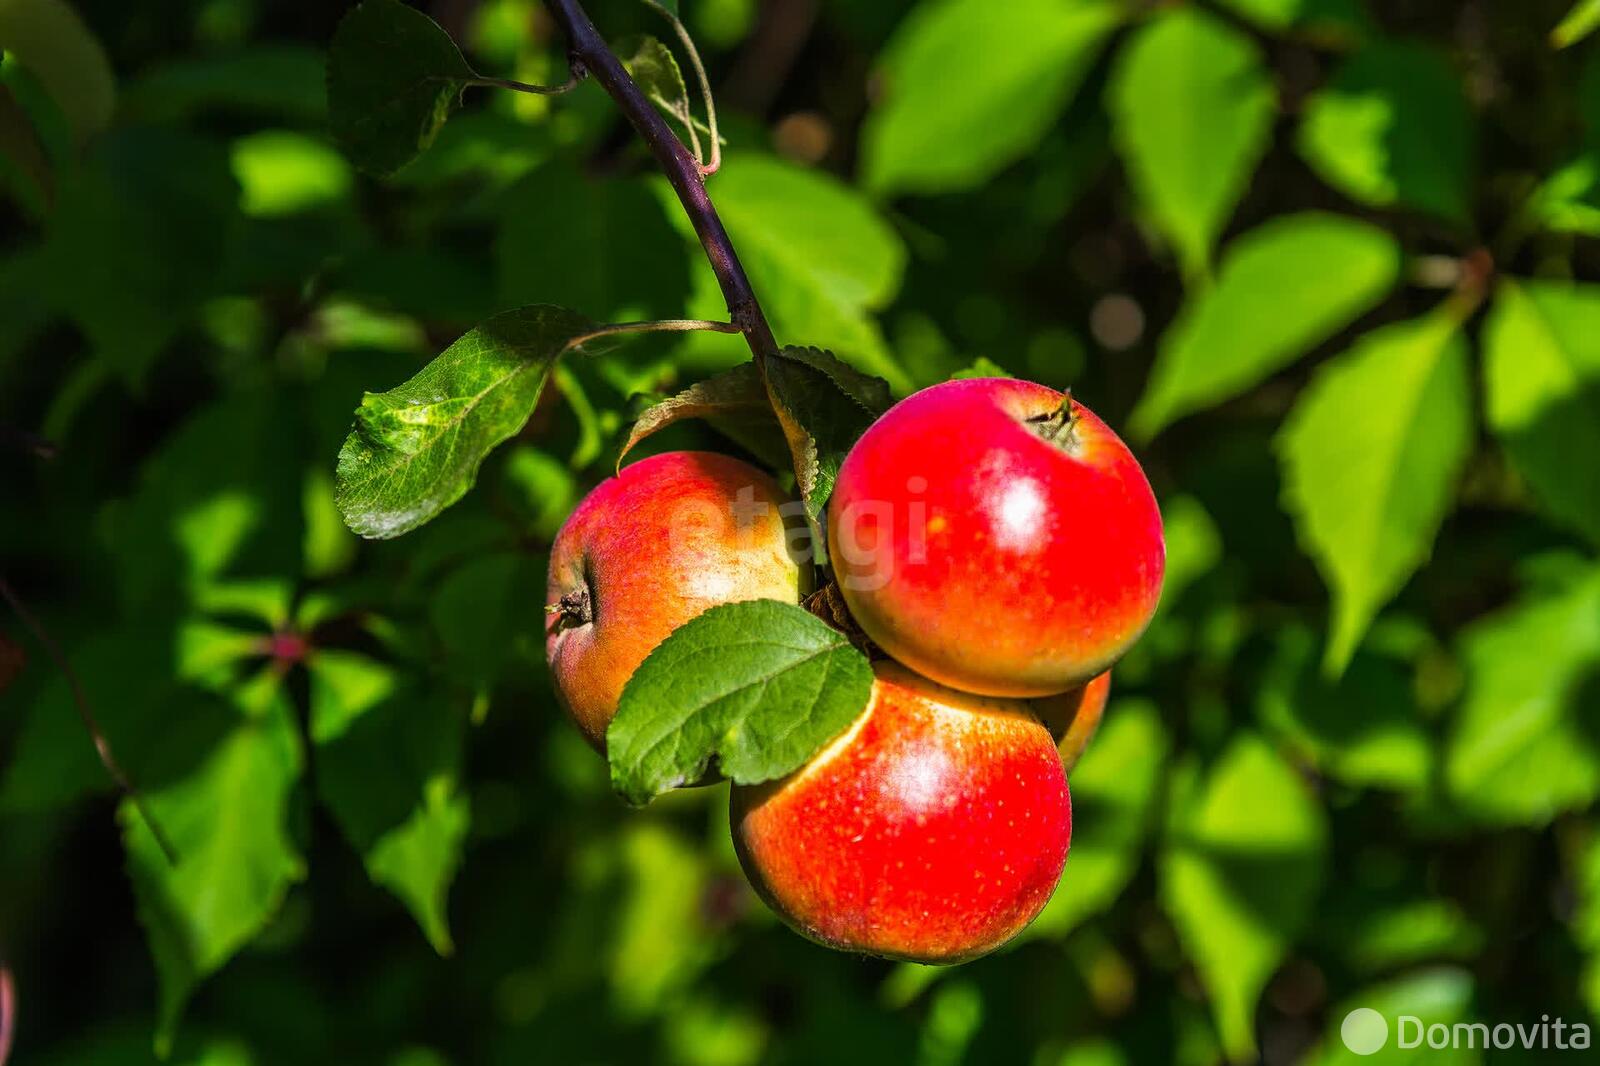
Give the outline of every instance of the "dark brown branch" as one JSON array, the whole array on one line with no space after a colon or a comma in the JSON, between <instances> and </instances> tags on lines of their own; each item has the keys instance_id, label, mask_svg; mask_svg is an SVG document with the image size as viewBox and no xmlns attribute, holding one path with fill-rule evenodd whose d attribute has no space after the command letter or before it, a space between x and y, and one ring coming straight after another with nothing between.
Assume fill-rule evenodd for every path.
<instances>
[{"instance_id":1,"label":"dark brown branch","mask_svg":"<svg viewBox=\"0 0 1600 1066\"><path fill-rule=\"evenodd\" d=\"M8 582L0 577L0 598L8 603L67 680L76 709L92 739L101 763L124 797L131 803L145 823L168 862L175 866L179 863L176 851L144 803L140 794L115 758L106 737L102 731L78 676L64 653Z\"/></svg>"},{"instance_id":2,"label":"dark brown branch","mask_svg":"<svg viewBox=\"0 0 1600 1066\"><path fill-rule=\"evenodd\" d=\"M778 353L777 343L727 233L707 193L700 164L630 77L577 0L546 0L551 13L566 35L572 65L592 75L611 97L656 158L695 229L722 290L731 318L745 337L758 366L764 367L766 357Z\"/></svg>"}]
</instances>

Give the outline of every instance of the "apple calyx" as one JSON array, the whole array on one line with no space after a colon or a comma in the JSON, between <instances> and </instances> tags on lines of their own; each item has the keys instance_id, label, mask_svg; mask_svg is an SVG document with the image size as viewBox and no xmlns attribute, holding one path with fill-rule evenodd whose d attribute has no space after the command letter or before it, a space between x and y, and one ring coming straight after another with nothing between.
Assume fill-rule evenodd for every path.
<instances>
[{"instance_id":1,"label":"apple calyx","mask_svg":"<svg viewBox=\"0 0 1600 1066\"><path fill-rule=\"evenodd\" d=\"M1074 408L1071 388L1064 392L1062 401L1056 409L1048 413L1031 417L1026 420L1036 433L1044 439L1069 451L1075 451L1080 443L1076 433L1079 417Z\"/></svg>"},{"instance_id":2,"label":"apple calyx","mask_svg":"<svg viewBox=\"0 0 1600 1066\"><path fill-rule=\"evenodd\" d=\"M593 621L594 615L591 596L587 585L583 585L562 595L556 604L546 608L547 613L558 615L560 626L567 628L589 624Z\"/></svg>"}]
</instances>

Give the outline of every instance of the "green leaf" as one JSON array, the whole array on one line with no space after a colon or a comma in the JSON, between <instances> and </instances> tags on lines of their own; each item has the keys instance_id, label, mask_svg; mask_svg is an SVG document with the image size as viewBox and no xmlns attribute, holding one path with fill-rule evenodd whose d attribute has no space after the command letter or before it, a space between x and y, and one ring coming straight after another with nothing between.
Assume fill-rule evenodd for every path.
<instances>
[{"instance_id":1,"label":"green leaf","mask_svg":"<svg viewBox=\"0 0 1600 1066\"><path fill-rule=\"evenodd\" d=\"M1279 32L1292 29L1320 43L1345 43L1358 38L1370 27L1370 21L1361 5L1361 0L1219 0L1223 5L1265 29Z\"/></svg>"},{"instance_id":2,"label":"green leaf","mask_svg":"<svg viewBox=\"0 0 1600 1066\"><path fill-rule=\"evenodd\" d=\"M169 837L180 859L171 867L138 814L126 801L119 812L139 916L146 930L160 980L158 1048L169 1046L182 1010L196 984L220 968L260 931L280 906L290 886L304 876L304 863L289 830L290 796L300 774L302 757L290 707L280 687L256 714L236 719L200 762L162 784L146 775L144 802Z\"/></svg>"},{"instance_id":3,"label":"green leaf","mask_svg":"<svg viewBox=\"0 0 1600 1066\"><path fill-rule=\"evenodd\" d=\"M70 121L80 143L104 129L112 118L116 95L115 78L103 47L70 4L62 0L5 0L0 3L0 48L18 58L42 83Z\"/></svg>"},{"instance_id":4,"label":"green leaf","mask_svg":"<svg viewBox=\"0 0 1600 1066\"><path fill-rule=\"evenodd\" d=\"M653 195L650 183L638 178L598 178L564 162L552 162L540 167L511 187L500 200L493 252L500 300L506 307L533 302L576 308L597 319L615 321L679 317L690 292L690 272L666 205ZM726 318L725 308L707 317ZM682 214L674 202L669 211Z\"/></svg>"},{"instance_id":5,"label":"green leaf","mask_svg":"<svg viewBox=\"0 0 1600 1066\"><path fill-rule=\"evenodd\" d=\"M1485 937L1482 929L1470 919L1458 904L1448 899L1418 898L1395 904L1358 909L1348 928L1333 922L1319 923L1319 935L1336 944L1340 953L1361 971L1386 972L1400 967L1430 960L1451 959L1472 960L1483 950Z\"/></svg>"},{"instance_id":6,"label":"green leaf","mask_svg":"<svg viewBox=\"0 0 1600 1066\"><path fill-rule=\"evenodd\" d=\"M1600 463L1574 460L1576 456L1600 456L1600 286L1509 280L1502 282L1484 332L1484 373L1488 422L1503 442L1514 466L1550 514L1600 544Z\"/></svg>"},{"instance_id":7,"label":"green leaf","mask_svg":"<svg viewBox=\"0 0 1600 1066\"><path fill-rule=\"evenodd\" d=\"M978 379L987 378L1008 378L1015 377L997 363L987 357L979 356L967 367L957 371L949 376L948 380Z\"/></svg>"},{"instance_id":8,"label":"green leaf","mask_svg":"<svg viewBox=\"0 0 1600 1066\"><path fill-rule=\"evenodd\" d=\"M654 649L625 686L616 716L606 734L613 788L632 804L643 804L662 792L699 779L715 756L724 775L747 785L783 776L804 764L822 745L845 730L867 705L874 679L869 662L839 633L797 605L760 600L715 606L679 628Z\"/></svg>"},{"instance_id":9,"label":"green leaf","mask_svg":"<svg viewBox=\"0 0 1600 1066\"><path fill-rule=\"evenodd\" d=\"M1147 439L1176 419L1242 393L1312 349L1381 300L1397 282L1401 263L1401 247L1388 233L1363 223L1333 215L1311 213L1279 217L1238 238L1229 248L1214 286L1194 294L1164 339L1148 387L1129 423L1134 435Z\"/></svg>"},{"instance_id":10,"label":"green leaf","mask_svg":"<svg viewBox=\"0 0 1600 1066\"><path fill-rule=\"evenodd\" d=\"M101 533L115 561L123 607L130 617L147 617L191 603L213 612L251 614L272 622L284 618L293 578L300 570L303 534L298 428L286 395L274 390L245 389L204 407L174 431L141 469L134 494L107 507Z\"/></svg>"},{"instance_id":11,"label":"green leaf","mask_svg":"<svg viewBox=\"0 0 1600 1066\"><path fill-rule=\"evenodd\" d=\"M884 87L863 129L864 182L876 192L944 192L973 188L1027 152L1057 119L1092 66L1105 39L1123 17L1118 5L1097 0L1026 0L998 5L981 0L941 0L917 5L896 30L880 59L877 77Z\"/></svg>"},{"instance_id":12,"label":"green leaf","mask_svg":"<svg viewBox=\"0 0 1600 1066\"><path fill-rule=\"evenodd\" d=\"M624 60L624 65L631 77L648 99L685 129L700 128L693 114L688 89L678 63L671 50L656 37L646 36L639 43L632 56Z\"/></svg>"},{"instance_id":13,"label":"green leaf","mask_svg":"<svg viewBox=\"0 0 1600 1066\"><path fill-rule=\"evenodd\" d=\"M1472 446L1472 412L1466 346L1460 335L1459 310L1448 304L1427 317L1389 325L1364 335L1351 350L1327 364L1297 401L1277 440L1284 478L1284 505L1293 517L1301 540L1333 591L1332 630L1324 665L1335 674L1347 663L1372 618L1425 560L1449 507L1457 478Z\"/></svg>"},{"instance_id":14,"label":"green leaf","mask_svg":"<svg viewBox=\"0 0 1600 1066\"><path fill-rule=\"evenodd\" d=\"M1591 723L1600 669L1600 571L1589 570L1561 594L1527 600L1470 628L1461 646L1468 671L1468 689L1446 756L1446 783L1457 804L1482 821L1497 824L1543 824L1564 810L1588 806L1600 793L1600 755Z\"/></svg>"},{"instance_id":15,"label":"green leaf","mask_svg":"<svg viewBox=\"0 0 1600 1066\"><path fill-rule=\"evenodd\" d=\"M1412 678L1399 662L1374 654L1357 654L1339 680L1329 680L1317 670L1315 635L1296 625L1280 633L1275 658L1258 692L1260 718L1320 771L1347 784L1417 791L1428 785L1433 766L1431 738L1412 693Z\"/></svg>"},{"instance_id":16,"label":"green leaf","mask_svg":"<svg viewBox=\"0 0 1600 1066\"><path fill-rule=\"evenodd\" d=\"M1528 200L1524 209L1528 217L1546 230L1595 237L1600 236L1600 150L1591 149L1561 167L1544 180Z\"/></svg>"},{"instance_id":17,"label":"green leaf","mask_svg":"<svg viewBox=\"0 0 1600 1066\"><path fill-rule=\"evenodd\" d=\"M1137 869L1165 766L1168 744L1157 707L1146 701L1117 701L1110 707L1095 741L1072 772L1070 783L1075 828L1068 867L1051 900L1023 936L1065 936L1087 918L1105 909L1116 899Z\"/></svg>"},{"instance_id":18,"label":"green leaf","mask_svg":"<svg viewBox=\"0 0 1600 1066\"><path fill-rule=\"evenodd\" d=\"M5 80L0 80L0 194L7 193L36 221L44 219L54 198L54 178L51 161L26 108L19 103Z\"/></svg>"},{"instance_id":19,"label":"green leaf","mask_svg":"<svg viewBox=\"0 0 1600 1066\"><path fill-rule=\"evenodd\" d=\"M393 892L407 906L437 952L448 955L453 949L446 912L448 890L460 864L469 822L468 801L459 786L463 720L439 694L415 693L421 682L398 676L391 668L354 653L322 651L309 659L312 731L317 747L318 792L353 847L360 852L371 880Z\"/></svg>"},{"instance_id":20,"label":"green leaf","mask_svg":"<svg viewBox=\"0 0 1600 1066\"><path fill-rule=\"evenodd\" d=\"M557 356L596 327L592 321L564 308L536 305L496 315L462 336L406 383L382 394L367 393L356 413L355 426L340 452L337 473L337 502L349 528L365 537L390 538L418 527L461 498L474 483L478 467L488 453L518 431L530 415Z\"/></svg>"},{"instance_id":21,"label":"green leaf","mask_svg":"<svg viewBox=\"0 0 1600 1066\"><path fill-rule=\"evenodd\" d=\"M1582 977L1582 996L1591 1013L1600 1013L1600 838L1591 822L1571 857L1569 877L1576 890L1577 902L1572 918L1572 937L1586 956Z\"/></svg>"},{"instance_id":22,"label":"green leaf","mask_svg":"<svg viewBox=\"0 0 1600 1066\"><path fill-rule=\"evenodd\" d=\"M1139 197L1161 230L1172 240L1187 272L1194 277L1206 274L1212 246L1229 219L1269 141L1277 97L1255 43L1216 19L1187 6L1156 17L1133 37L1119 57L1108 92L1117 142Z\"/></svg>"},{"instance_id":23,"label":"green leaf","mask_svg":"<svg viewBox=\"0 0 1600 1066\"><path fill-rule=\"evenodd\" d=\"M574 474L565 463L543 451L526 445L520 445L512 449L504 466L504 485L507 496L523 517L525 528L543 543L553 542L563 522L580 498L580 487Z\"/></svg>"},{"instance_id":24,"label":"green leaf","mask_svg":"<svg viewBox=\"0 0 1600 1066\"><path fill-rule=\"evenodd\" d=\"M797 480L810 519L820 521L846 453L890 403L888 384L855 371L821 349L789 347L766 362L766 374L775 408L790 446Z\"/></svg>"},{"instance_id":25,"label":"green leaf","mask_svg":"<svg viewBox=\"0 0 1600 1066\"><path fill-rule=\"evenodd\" d=\"M730 152L715 180L715 202L780 340L792 339L834 351L849 363L888 380L897 391L909 391L913 384L892 356L870 312L886 306L899 290L907 253L898 235L861 194L832 177L761 155ZM728 310L690 224L672 198L669 213L691 248L693 296L689 312L693 317L724 318ZM735 338L700 332L686 337L684 353L700 366L722 368L742 360L745 354ZM663 180L655 185L663 199L673 196Z\"/></svg>"},{"instance_id":26,"label":"green leaf","mask_svg":"<svg viewBox=\"0 0 1600 1066\"><path fill-rule=\"evenodd\" d=\"M145 72L125 88L122 102L130 112L155 121L188 120L197 115L220 111L320 123L326 120L325 60L317 49L297 44L253 44L218 56L206 55L174 59Z\"/></svg>"},{"instance_id":27,"label":"green leaf","mask_svg":"<svg viewBox=\"0 0 1600 1066\"><path fill-rule=\"evenodd\" d=\"M382 177L401 168L430 144L456 104L465 85L476 76L449 35L428 16L398 0L365 0L342 19L330 43L327 66L327 91L330 128L343 149L362 170Z\"/></svg>"},{"instance_id":28,"label":"green leaf","mask_svg":"<svg viewBox=\"0 0 1600 1066\"><path fill-rule=\"evenodd\" d=\"M1374 206L1415 208L1463 223L1469 216L1469 185L1473 170L1474 128L1459 78L1441 53L1422 45L1380 41L1366 46L1339 69L1330 82L1307 101L1299 136L1299 151L1322 179L1356 201Z\"/></svg>"},{"instance_id":29,"label":"green leaf","mask_svg":"<svg viewBox=\"0 0 1600 1066\"><path fill-rule=\"evenodd\" d=\"M1161 899L1210 994L1221 1039L1232 1060L1254 1059L1254 1014L1261 992L1308 920L1321 885L1327 837L1326 816L1295 771L1258 737L1243 732L1234 739L1202 783L1191 775L1172 791L1170 839L1161 859Z\"/></svg>"},{"instance_id":30,"label":"green leaf","mask_svg":"<svg viewBox=\"0 0 1600 1066\"><path fill-rule=\"evenodd\" d=\"M291 215L335 203L347 198L353 185L353 178L346 160L323 141L288 130L262 130L234 140L231 153L233 172L242 190L241 208L246 215L271 218Z\"/></svg>"},{"instance_id":31,"label":"green leaf","mask_svg":"<svg viewBox=\"0 0 1600 1066\"><path fill-rule=\"evenodd\" d=\"M1426 1039L1413 1049L1399 1046L1399 1019L1404 1016L1419 1018L1424 1026L1441 1025L1450 1028L1456 1023L1477 1021L1472 973L1453 967L1436 967L1412 973L1357 991L1327 1013L1331 1024L1320 1055L1309 1061L1322 1066L1476 1066L1484 1060L1481 1043L1476 1049L1464 1043L1440 1049L1429 1046ZM1340 1034L1341 1025L1351 1011L1362 1007L1377 1011L1387 1020L1388 1043L1371 1056L1359 1056L1347 1046ZM1492 1054L1488 1061L1498 1061ZM1408 1042L1415 1037L1408 1033Z\"/></svg>"},{"instance_id":32,"label":"green leaf","mask_svg":"<svg viewBox=\"0 0 1600 1066\"><path fill-rule=\"evenodd\" d=\"M488 694L517 655L526 660L542 660L545 635L545 615L533 605L544 603L545 561L518 553L502 552L473 557L435 585L430 597L429 615L439 639L447 673L480 693Z\"/></svg>"},{"instance_id":33,"label":"green leaf","mask_svg":"<svg viewBox=\"0 0 1600 1066\"><path fill-rule=\"evenodd\" d=\"M65 650L110 747L137 781L160 740L163 724L184 715L190 705L207 699L183 690L175 679L180 658L170 635L150 625L97 634ZM114 783L96 756L94 742L81 721L68 680L59 674L52 676L32 702L7 754L5 773L0 782L0 811L11 813L46 811L92 793L113 791Z\"/></svg>"},{"instance_id":34,"label":"green leaf","mask_svg":"<svg viewBox=\"0 0 1600 1066\"><path fill-rule=\"evenodd\" d=\"M169 128L115 128L95 140L83 165L61 176L58 200L45 246L40 282L51 306L71 319L89 340L91 349L133 387L139 388L152 363L195 316L203 300L223 289L219 264L226 262L238 218L239 191L223 144Z\"/></svg>"},{"instance_id":35,"label":"green leaf","mask_svg":"<svg viewBox=\"0 0 1600 1066\"><path fill-rule=\"evenodd\" d=\"M1167 552L1159 612L1165 614L1180 600L1183 593L1194 582L1215 571L1223 556L1223 548L1219 532L1214 521L1197 499L1186 495L1161 500L1163 529Z\"/></svg>"},{"instance_id":36,"label":"green leaf","mask_svg":"<svg viewBox=\"0 0 1600 1066\"><path fill-rule=\"evenodd\" d=\"M640 442L656 432L685 419L705 419L722 433L768 462L777 454L779 465L788 461L787 446L763 381L753 362L747 362L691 386L683 391L652 404L636 420L618 455L618 464Z\"/></svg>"},{"instance_id":37,"label":"green leaf","mask_svg":"<svg viewBox=\"0 0 1600 1066\"><path fill-rule=\"evenodd\" d=\"M1551 43L1558 48L1566 48L1588 36L1600 25L1600 0L1576 0L1569 12L1551 32Z\"/></svg>"}]
</instances>

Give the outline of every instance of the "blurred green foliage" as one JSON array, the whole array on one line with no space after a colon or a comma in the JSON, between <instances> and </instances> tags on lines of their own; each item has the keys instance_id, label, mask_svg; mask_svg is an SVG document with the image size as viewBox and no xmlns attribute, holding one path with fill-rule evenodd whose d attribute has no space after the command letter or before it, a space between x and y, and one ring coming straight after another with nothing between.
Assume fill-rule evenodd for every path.
<instances>
[{"instance_id":1,"label":"blurred green foliage","mask_svg":"<svg viewBox=\"0 0 1600 1066\"><path fill-rule=\"evenodd\" d=\"M1338 1023L1353 1005L1449 1020L1600 1020L1600 148L1600 5L1557 0L1219 0L1203 3L684 0L722 102L727 159L710 186L782 342L823 347L905 392L975 366L1067 387L1134 441L1163 502L1171 561L1166 600L1148 636L1120 666L1105 727L1073 776L1076 834L1061 890L1016 946L952 971L890 964L825 952L784 931L744 886L728 843L723 788L676 792L631 813L552 701L542 655L544 552L567 509L612 467L643 398L673 393L745 358L737 336L651 336L565 360L456 505L394 542L358 542L334 505L334 463L364 393L390 389L491 315L530 303L560 303L593 320L725 315L720 295L673 197L595 85L555 99L474 89L391 180L360 177L327 132L323 56L345 5L244 0L0 0L0 570L68 653L110 741L182 857L173 868L97 764L63 677L13 614L1 622L0 697L0 949L18 976L22 1062L199 1064L530 1062L1060 1064L1346 1061ZM563 47L534 0L427 4L461 47L450 75L561 81ZM597 0L591 12L614 41L668 33L642 4ZM691 420L667 427L640 447L739 447Z\"/></svg>"}]
</instances>

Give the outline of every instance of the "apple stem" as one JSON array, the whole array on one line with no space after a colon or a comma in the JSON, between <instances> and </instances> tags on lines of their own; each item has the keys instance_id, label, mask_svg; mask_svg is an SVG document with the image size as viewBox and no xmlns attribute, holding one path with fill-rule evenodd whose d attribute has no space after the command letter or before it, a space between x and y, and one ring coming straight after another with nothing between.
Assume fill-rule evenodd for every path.
<instances>
[{"instance_id":1,"label":"apple stem","mask_svg":"<svg viewBox=\"0 0 1600 1066\"><path fill-rule=\"evenodd\" d=\"M567 37L570 59L589 74L610 96L655 157L694 228L723 293L731 319L744 336L758 367L764 371L765 359L779 353L776 340L705 186L705 170L627 73L618 57L612 52L578 0L546 0L549 9Z\"/></svg>"},{"instance_id":2,"label":"apple stem","mask_svg":"<svg viewBox=\"0 0 1600 1066\"><path fill-rule=\"evenodd\" d=\"M1065 391L1061 404L1052 412L1030 418L1040 436L1046 440L1069 449L1075 448L1078 444L1076 428L1080 417L1075 410L1072 394L1070 388Z\"/></svg>"}]
</instances>

